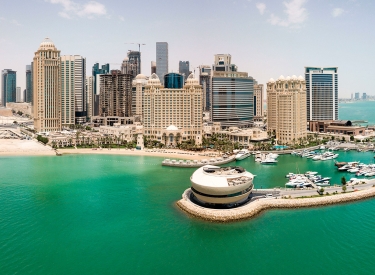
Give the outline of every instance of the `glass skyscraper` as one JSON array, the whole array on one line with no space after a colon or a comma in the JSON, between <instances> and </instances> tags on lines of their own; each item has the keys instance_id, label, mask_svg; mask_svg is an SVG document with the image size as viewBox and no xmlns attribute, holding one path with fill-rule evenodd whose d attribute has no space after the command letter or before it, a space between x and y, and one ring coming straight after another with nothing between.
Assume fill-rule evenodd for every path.
<instances>
[{"instance_id":1,"label":"glass skyscraper","mask_svg":"<svg viewBox=\"0 0 375 275\"><path fill-rule=\"evenodd\" d=\"M92 69L93 83L93 92L94 106L93 115L95 116L99 115L99 87L98 89L99 83L99 79L98 75L105 74L109 74L110 72L110 67L108 63L99 67L99 63L95 63Z\"/></svg>"},{"instance_id":2,"label":"glass skyscraper","mask_svg":"<svg viewBox=\"0 0 375 275\"><path fill-rule=\"evenodd\" d=\"M307 121L316 120L338 120L338 78L337 67L329 67L325 68L319 67L305 67L306 92L307 108Z\"/></svg>"},{"instance_id":3,"label":"glass skyscraper","mask_svg":"<svg viewBox=\"0 0 375 275\"><path fill-rule=\"evenodd\" d=\"M168 89L182 89L184 84L184 79L183 75L175 73L169 73L164 76L164 87Z\"/></svg>"},{"instance_id":4,"label":"glass skyscraper","mask_svg":"<svg viewBox=\"0 0 375 275\"><path fill-rule=\"evenodd\" d=\"M1 89L2 99L2 106L4 106L5 107L7 102L16 102L16 72L11 69L4 69L2 72L2 85Z\"/></svg>"},{"instance_id":5,"label":"glass skyscraper","mask_svg":"<svg viewBox=\"0 0 375 275\"><path fill-rule=\"evenodd\" d=\"M184 77L185 82L188 77L190 73L189 62L190 61L179 61L179 73L183 75Z\"/></svg>"},{"instance_id":6,"label":"glass skyscraper","mask_svg":"<svg viewBox=\"0 0 375 275\"><path fill-rule=\"evenodd\" d=\"M166 42L156 42L156 73L162 83L164 80L164 75L168 73L168 43Z\"/></svg>"},{"instance_id":7,"label":"glass skyscraper","mask_svg":"<svg viewBox=\"0 0 375 275\"><path fill-rule=\"evenodd\" d=\"M33 96L32 74L32 64L30 65L26 65L26 93L25 102L32 103L33 101Z\"/></svg>"}]
</instances>

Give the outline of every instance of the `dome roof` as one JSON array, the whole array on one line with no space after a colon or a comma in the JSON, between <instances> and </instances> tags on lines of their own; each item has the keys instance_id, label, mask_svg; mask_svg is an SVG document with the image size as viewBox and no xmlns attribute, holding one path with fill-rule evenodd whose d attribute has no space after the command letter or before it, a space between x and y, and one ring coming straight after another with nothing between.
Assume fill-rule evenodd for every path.
<instances>
[{"instance_id":1,"label":"dome roof","mask_svg":"<svg viewBox=\"0 0 375 275\"><path fill-rule=\"evenodd\" d=\"M291 78L292 77L288 76L287 75L286 80L290 80Z\"/></svg>"},{"instance_id":2,"label":"dome roof","mask_svg":"<svg viewBox=\"0 0 375 275\"><path fill-rule=\"evenodd\" d=\"M272 77L271 79L270 77L269 82L274 83L275 81Z\"/></svg>"},{"instance_id":3,"label":"dome roof","mask_svg":"<svg viewBox=\"0 0 375 275\"><path fill-rule=\"evenodd\" d=\"M153 73L147 83L149 85L161 85L161 83L158 76L154 73Z\"/></svg>"},{"instance_id":4,"label":"dome roof","mask_svg":"<svg viewBox=\"0 0 375 275\"><path fill-rule=\"evenodd\" d=\"M297 76L296 75L292 75L292 77L290 77L294 80L297 80Z\"/></svg>"},{"instance_id":5,"label":"dome roof","mask_svg":"<svg viewBox=\"0 0 375 275\"><path fill-rule=\"evenodd\" d=\"M284 76L282 75L277 79L280 80L285 80Z\"/></svg>"},{"instance_id":6,"label":"dome roof","mask_svg":"<svg viewBox=\"0 0 375 275\"><path fill-rule=\"evenodd\" d=\"M300 75L298 78L298 80L302 80L303 82L304 78Z\"/></svg>"},{"instance_id":7,"label":"dome roof","mask_svg":"<svg viewBox=\"0 0 375 275\"><path fill-rule=\"evenodd\" d=\"M55 49L55 45L51 39L47 37L46 37L40 45L39 49Z\"/></svg>"},{"instance_id":8,"label":"dome roof","mask_svg":"<svg viewBox=\"0 0 375 275\"><path fill-rule=\"evenodd\" d=\"M199 83L198 79L196 79L195 80L194 75L192 72L188 77L186 81L186 85L199 85Z\"/></svg>"},{"instance_id":9,"label":"dome roof","mask_svg":"<svg viewBox=\"0 0 375 275\"><path fill-rule=\"evenodd\" d=\"M136 77L136 79L146 79L146 76L142 74L138 74Z\"/></svg>"},{"instance_id":10,"label":"dome roof","mask_svg":"<svg viewBox=\"0 0 375 275\"><path fill-rule=\"evenodd\" d=\"M129 61L129 59L130 58L126 57L122 60L126 62L127 61Z\"/></svg>"},{"instance_id":11,"label":"dome roof","mask_svg":"<svg viewBox=\"0 0 375 275\"><path fill-rule=\"evenodd\" d=\"M165 129L168 131L177 131L178 129L176 126L172 125L169 126Z\"/></svg>"}]
</instances>

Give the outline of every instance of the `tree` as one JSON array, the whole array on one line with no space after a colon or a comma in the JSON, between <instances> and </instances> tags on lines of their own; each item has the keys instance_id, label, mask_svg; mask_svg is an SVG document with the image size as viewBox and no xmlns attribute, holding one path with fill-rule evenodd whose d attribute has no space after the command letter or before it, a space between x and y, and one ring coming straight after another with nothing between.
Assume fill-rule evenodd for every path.
<instances>
[{"instance_id":1,"label":"tree","mask_svg":"<svg viewBox=\"0 0 375 275\"><path fill-rule=\"evenodd\" d=\"M352 134L350 137L350 141L354 141L354 136Z\"/></svg>"},{"instance_id":2,"label":"tree","mask_svg":"<svg viewBox=\"0 0 375 275\"><path fill-rule=\"evenodd\" d=\"M347 184L346 179L344 176L341 178L341 181L342 185L346 185Z\"/></svg>"},{"instance_id":3,"label":"tree","mask_svg":"<svg viewBox=\"0 0 375 275\"><path fill-rule=\"evenodd\" d=\"M347 189L346 185L343 185L342 188L343 192L345 193Z\"/></svg>"}]
</instances>

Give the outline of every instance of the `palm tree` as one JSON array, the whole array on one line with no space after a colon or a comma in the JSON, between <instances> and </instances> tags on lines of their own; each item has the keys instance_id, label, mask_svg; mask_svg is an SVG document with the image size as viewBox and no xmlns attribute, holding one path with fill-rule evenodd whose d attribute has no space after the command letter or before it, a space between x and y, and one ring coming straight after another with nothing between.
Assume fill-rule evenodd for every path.
<instances>
[{"instance_id":1,"label":"palm tree","mask_svg":"<svg viewBox=\"0 0 375 275\"><path fill-rule=\"evenodd\" d=\"M178 144L180 140L181 136L181 134L179 133L177 133L176 138L176 144Z\"/></svg>"}]
</instances>

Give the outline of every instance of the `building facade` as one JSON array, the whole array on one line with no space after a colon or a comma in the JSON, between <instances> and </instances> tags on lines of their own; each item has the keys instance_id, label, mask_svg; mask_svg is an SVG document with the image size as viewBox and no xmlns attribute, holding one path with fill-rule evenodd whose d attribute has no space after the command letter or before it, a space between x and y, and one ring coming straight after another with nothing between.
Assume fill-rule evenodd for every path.
<instances>
[{"instance_id":1,"label":"building facade","mask_svg":"<svg viewBox=\"0 0 375 275\"><path fill-rule=\"evenodd\" d=\"M100 75L100 105L99 112L100 116L111 116L126 117L130 117L132 112L132 75L128 74L123 74L118 70L112 70L110 74Z\"/></svg>"},{"instance_id":2,"label":"building facade","mask_svg":"<svg viewBox=\"0 0 375 275\"><path fill-rule=\"evenodd\" d=\"M87 117L88 121L91 121L91 119L94 115L94 77L92 76L86 76L86 103Z\"/></svg>"},{"instance_id":3,"label":"building facade","mask_svg":"<svg viewBox=\"0 0 375 275\"><path fill-rule=\"evenodd\" d=\"M305 67L306 94L307 104L307 120L338 120L338 67Z\"/></svg>"},{"instance_id":4,"label":"building facade","mask_svg":"<svg viewBox=\"0 0 375 275\"><path fill-rule=\"evenodd\" d=\"M223 128L234 127L238 127L242 128L251 126L253 122L254 104L253 92L254 80L245 72L237 72L237 66L231 63L231 56L228 54L219 54L215 56L215 64L213 65L212 76L212 98L211 117L213 122L220 122Z\"/></svg>"},{"instance_id":5,"label":"building facade","mask_svg":"<svg viewBox=\"0 0 375 275\"><path fill-rule=\"evenodd\" d=\"M3 70L2 71L2 76L1 83L2 81L1 92L1 97L2 106L6 107L6 103L9 102L16 102L16 87L17 83L16 76L16 72L11 69L5 69Z\"/></svg>"},{"instance_id":6,"label":"building facade","mask_svg":"<svg viewBox=\"0 0 375 275\"><path fill-rule=\"evenodd\" d=\"M267 84L267 127L269 132L274 133L279 144L293 144L299 142L307 136L306 97L306 83L301 75L298 79L294 74L290 79L289 75L286 79L282 75L275 81L271 78Z\"/></svg>"},{"instance_id":7,"label":"building facade","mask_svg":"<svg viewBox=\"0 0 375 275\"><path fill-rule=\"evenodd\" d=\"M22 103L23 101L23 96L22 94L21 87L16 87L16 102L18 103Z\"/></svg>"},{"instance_id":8,"label":"building facade","mask_svg":"<svg viewBox=\"0 0 375 275\"><path fill-rule=\"evenodd\" d=\"M179 74L183 75L184 76L184 80L186 80L190 74L190 65L189 61L179 61Z\"/></svg>"},{"instance_id":9,"label":"building facade","mask_svg":"<svg viewBox=\"0 0 375 275\"><path fill-rule=\"evenodd\" d=\"M93 108L94 116L100 115L99 114L99 103L100 81L99 76L102 74L109 74L110 72L110 66L108 63L99 67L99 63L95 63L92 69L93 83L93 90L94 110Z\"/></svg>"},{"instance_id":10,"label":"building facade","mask_svg":"<svg viewBox=\"0 0 375 275\"><path fill-rule=\"evenodd\" d=\"M168 67L168 43L166 42L156 42L156 73L163 85L164 77L164 75L168 73L169 68Z\"/></svg>"},{"instance_id":11,"label":"building facade","mask_svg":"<svg viewBox=\"0 0 375 275\"><path fill-rule=\"evenodd\" d=\"M121 70L122 74L131 74L133 77L134 78L139 74L141 73L141 68L140 57L141 53L138 51L130 51L127 53L127 57L123 60L121 67Z\"/></svg>"},{"instance_id":12,"label":"building facade","mask_svg":"<svg viewBox=\"0 0 375 275\"><path fill-rule=\"evenodd\" d=\"M194 140L195 144L201 144L202 140L202 88L197 79L191 74L188 78L183 88L167 88L162 85L157 75L153 74L148 81L144 93L144 106L143 110L144 122L144 135L149 138L157 140L168 146L174 146L178 143L190 140Z\"/></svg>"},{"instance_id":13,"label":"building facade","mask_svg":"<svg viewBox=\"0 0 375 275\"><path fill-rule=\"evenodd\" d=\"M52 132L61 130L61 81L60 83L61 75L61 71L60 52L49 38L46 38L40 45L40 46L35 54L33 61L33 101L34 129L38 132Z\"/></svg>"},{"instance_id":14,"label":"building facade","mask_svg":"<svg viewBox=\"0 0 375 275\"><path fill-rule=\"evenodd\" d=\"M32 77L33 79L32 73L32 69L33 63L30 64L32 65L26 65L26 95L25 102L32 103L33 97L33 92Z\"/></svg>"},{"instance_id":15,"label":"building facade","mask_svg":"<svg viewBox=\"0 0 375 275\"><path fill-rule=\"evenodd\" d=\"M212 95L211 82L211 67L208 65L203 65L199 66L199 73L200 71L199 80L201 86L202 84L202 88L203 96L202 94L203 102L203 110L206 111L210 111L211 109L211 99Z\"/></svg>"},{"instance_id":16,"label":"building facade","mask_svg":"<svg viewBox=\"0 0 375 275\"><path fill-rule=\"evenodd\" d=\"M147 85L147 77L142 74L140 74L136 76L136 77L132 82L132 116L137 117L140 122L144 121L143 120L143 103L145 86Z\"/></svg>"},{"instance_id":17,"label":"building facade","mask_svg":"<svg viewBox=\"0 0 375 275\"><path fill-rule=\"evenodd\" d=\"M263 84L255 84L254 87L254 121L263 121Z\"/></svg>"}]
</instances>

